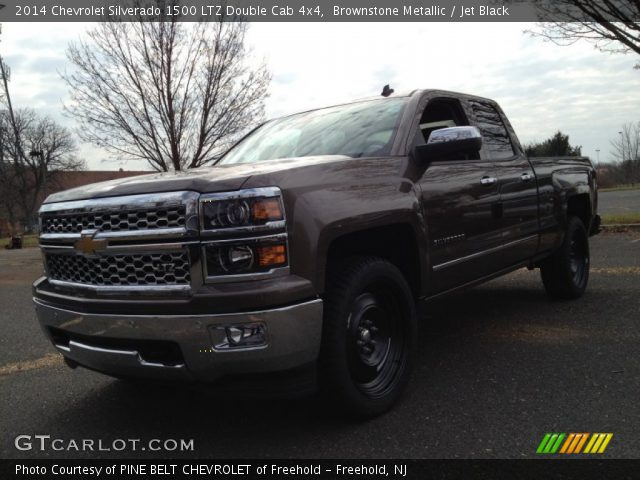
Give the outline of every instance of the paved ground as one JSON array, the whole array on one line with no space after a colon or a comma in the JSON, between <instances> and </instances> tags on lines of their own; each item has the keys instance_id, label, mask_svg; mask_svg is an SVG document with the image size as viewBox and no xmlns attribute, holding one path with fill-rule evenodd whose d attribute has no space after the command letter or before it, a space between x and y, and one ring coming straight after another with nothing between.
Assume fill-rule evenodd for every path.
<instances>
[{"instance_id":1,"label":"paved ground","mask_svg":"<svg viewBox=\"0 0 640 480\"><path fill-rule=\"evenodd\" d=\"M617 191L601 192L599 194L599 203L598 210L600 214L625 214L637 212L640 212L640 189L634 190Z\"/></svg>"},{"instance_id":2,"label":"paved ground","mask_svg":"<svg viewBox=\"0 0 640 480\"><path fill-rule=\"evenodd\" d=\"M590 286L584 298L573 302L551 302L545 296L537 273L523 270L430 306L421 336L419 362L410 387L401 404L386 416L366 422L350 421L324 409L318 400L226 399L208 391L136 387L81 369L71 371L61 364L36 325L30 301L29 280L38 274L38 251L0 252L0 457L110 457L116 453L18 452L12 444L18 434L47 434L64 440L90 438L110 442L116 438L194 438L194 456L232 458L263 457L309 457L516 458L531 457L545 432L614 432L614 437L607 450L606 457L640 457L640 328L640 234L602 234L592 240L593 268ZM149 451L124 456L151 456Z\"/></svg>"}]
</instances>

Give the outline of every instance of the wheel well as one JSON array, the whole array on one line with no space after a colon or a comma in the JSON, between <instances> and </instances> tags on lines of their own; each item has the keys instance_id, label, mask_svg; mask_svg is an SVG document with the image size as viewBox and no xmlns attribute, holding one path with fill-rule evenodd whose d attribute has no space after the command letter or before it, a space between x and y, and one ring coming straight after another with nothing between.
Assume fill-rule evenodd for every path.
<instances>
[{"instance_id":1,"label":"wheel well","mask_svg":"<svg viewBox=\"0 0 640 480\"><path fill-rule=\"evenodd\" d=\"M591 211L591 206L589 196L588 194L581 194L570 197L568 200L567 207L567 217L572 216L576 216L581 219L587 231L589 230L592 216Z\"/></svg>"},{"instance_id":2,"label":"wheel well","mask_svg":"<svg viewBox=\"0 0 640 480\"><path fill-rule=\"evenodd\" d=\"M383 258L395 265L403 274L415 297L419 296L421 287L421 264L414 229L408 224L395 224L363 230L344 235L333 240L329 247L327 260L328 264L336 264L340 259L352 256L375 256Z\"/></svg>"}]
</instances>

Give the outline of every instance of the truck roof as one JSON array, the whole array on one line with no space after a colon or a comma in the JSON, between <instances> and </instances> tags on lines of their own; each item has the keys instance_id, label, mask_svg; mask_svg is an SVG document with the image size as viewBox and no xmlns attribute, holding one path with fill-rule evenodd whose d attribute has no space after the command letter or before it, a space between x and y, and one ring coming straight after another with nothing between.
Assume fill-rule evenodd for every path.
<instances>
[{"instance_id":1,"label":"truck roof","mask_svg":"<svg viewBox=\"0 0 640 480\"><path fill-rule=\"evenodd\" d=\"M276 118L282 118L303 113L341 106L356 103L368 101L391 99L401 97L408 97L419 96L427 92L438 94L444 96L448 96L487 101L495 104L494 100L484 97L459 92L436 89L413 89L415 90L396 93L396 91L388 97L384 97L380 95L359 98L341 103L319 107L291 113Z\"/></svg>"}]
</instances>

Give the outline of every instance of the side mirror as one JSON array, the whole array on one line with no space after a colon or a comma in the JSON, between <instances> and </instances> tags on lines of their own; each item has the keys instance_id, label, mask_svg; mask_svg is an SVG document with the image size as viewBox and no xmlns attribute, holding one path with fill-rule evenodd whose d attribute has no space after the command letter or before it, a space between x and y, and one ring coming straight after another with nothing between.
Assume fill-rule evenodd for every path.
<instances>
[{"instance_id":1,"label":"side mirror","mask_svg":"<svg viewBox=\"0 0 640 480\"><path fill-rule=\"evenodd\" d=\"M460 158L478 153L482 146L482 137L480 132L477 127L471 126L460 126L456 127L445 128L432 131L426 144L416 146L415 151L416 157L423 161L443 160L459 154Z\"/></svg>"}]
</instances>

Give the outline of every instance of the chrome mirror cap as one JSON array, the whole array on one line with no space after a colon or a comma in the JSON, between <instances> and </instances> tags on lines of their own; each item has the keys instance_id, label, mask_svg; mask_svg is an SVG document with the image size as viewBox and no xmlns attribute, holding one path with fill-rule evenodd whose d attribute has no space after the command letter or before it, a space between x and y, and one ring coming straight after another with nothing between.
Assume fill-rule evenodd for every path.
<instances>
[{"instance_id":1,"label":"chrome mirror cap","mask_svg":"<svg viewBox=\"0 0 640 480\"><path fill-rule=\"evenodd\" d=\"M430 134L427 144L429 145L433 144L464 140L478 140L482 141L482 136L478 128L474 126L458 126L456 127L452 127L435 130Z\"/></svg>"}]
</instances>

